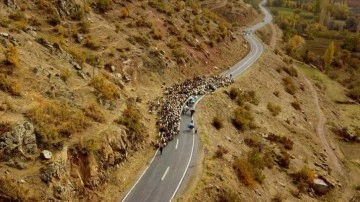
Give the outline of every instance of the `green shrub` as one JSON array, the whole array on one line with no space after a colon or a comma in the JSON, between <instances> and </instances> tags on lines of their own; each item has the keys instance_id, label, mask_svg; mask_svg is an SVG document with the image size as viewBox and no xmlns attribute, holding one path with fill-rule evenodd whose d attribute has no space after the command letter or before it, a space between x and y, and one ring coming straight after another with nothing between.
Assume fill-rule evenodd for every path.
<instances>
[{"instance_id":1,"label":"green shrub","mask_svg":"<svg viewBox=\"0 0 360 202\"><path fill-rule=\"evenodd\" d=\"M118 98L120 95L120 91L118 87L116 85L109 81L104 77L100 75L95 75L92 79L90 83L90 85L94 87L99 93L107 99L112 100Z\"/></svg>"},{"instance_id":2,"label":"green shrub","mask_svg":"<svg viewBox=\"0 0 360 202\"><path fill-rule=\"evenodd\" d=\"M217 116L213 118L212 125L218 130L219 130L224 127L223 120L222 120L218 117Z\"/></svg>"},{"instance_id":3,"label":"green shrub","mask_svg":"<svg viewBox=\"0 0 360 202\"><path fill-rule=\"evenodd\" d=\"M277 116L281 111L281 107L277 105L273 104L269 102L267 106L267 109L271 112L273 116Z\"/></svg>"}]
</instances>

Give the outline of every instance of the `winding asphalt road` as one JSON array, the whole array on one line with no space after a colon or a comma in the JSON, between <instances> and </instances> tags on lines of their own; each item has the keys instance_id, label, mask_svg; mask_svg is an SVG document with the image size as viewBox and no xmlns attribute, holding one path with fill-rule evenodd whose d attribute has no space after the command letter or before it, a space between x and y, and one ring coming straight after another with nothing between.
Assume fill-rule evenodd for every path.
<instances>
[{"instance_id":1,"label":"winding asphalt road","mask_svg":"<svg viewBox=\"0 0 360 202\"><path fill-rule=\"evenodd\" d=\"M180 127L180 134L164 148L162 155L160 155L159 151L156 151L149 165L143 172L131 189L127 193L121 202L167 202L172 200L176 194L182 191L189 180L191 171L196 164L196 161L199 148L198 142L199 138L191 131L187 127L187 125L192 119L189 113L181 116ZM252 33L256 30L264 26L272 20L272 16L262 5L266 3L266 0L265 0L259 4L261 11L264 13L265 17L263 21L245 30L245 38L248 42L251 48L250 52L246 57L231 68L220 75L236 77L247 69L259 58L263 51L263 46ZM204 96L200 96L195 104L196 105Z\"/></svg>"}]
</instances>

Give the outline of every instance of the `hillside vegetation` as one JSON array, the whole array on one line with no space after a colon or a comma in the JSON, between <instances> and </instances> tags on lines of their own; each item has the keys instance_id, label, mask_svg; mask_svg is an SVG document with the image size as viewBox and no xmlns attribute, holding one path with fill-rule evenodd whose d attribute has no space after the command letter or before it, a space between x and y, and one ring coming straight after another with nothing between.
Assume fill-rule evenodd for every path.
<instances>
[{"instance_id":1,"label":"hillside vegetation","mask_svg":"<svg viewBox=\"0 0 360 202\"><path fill-rule=\"evenodd\" d=\"M77 200L84 201L115 200L133 181L154 150L150 143L157 141L156 114L148 111L148 103L163 94L163 87L194 76L194 74L207 75L215 74L234 64L249 51L241 35L241 28L250 24L260 16L251 8L234 0L226 1L231 12L226 12L221 8L211 8L212 2L194 0L176 1L149 0L133 1L103 0L42 0L38 1L18 0L0 1L0 159L0 172L5 174L0 177L0 201L17 201ZM43 150L48 150L53 156L39 155Z\"/></svg>"}]
</instances>

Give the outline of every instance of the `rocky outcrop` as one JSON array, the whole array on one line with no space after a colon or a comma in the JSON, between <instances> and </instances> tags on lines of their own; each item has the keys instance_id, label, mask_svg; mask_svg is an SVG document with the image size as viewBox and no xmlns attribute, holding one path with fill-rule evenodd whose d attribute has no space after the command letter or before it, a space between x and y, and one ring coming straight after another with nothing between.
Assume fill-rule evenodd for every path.
<instances>
[{"instance_id":1,"label":"rocky outcrop","mask_svg":"<svg viewBox=\"0 0 360 202\"><path fill-rule=\"evenodd\" d=\"M76 3L74 0L58 0L58 12L61 18L62 17L72 15L78 12L80 12L81 6L77 4Z\"/></svg>"},{"instance_id":2,"label":"rocky outcrop","mask_svg":"<svg viewBox=\"0 0 360 202\"><path fill-rule=\"evenodd\" d=\"M0 135L0 153L1 159L6 161L12 159L18 158L19 157L23 157L28 158L32 155L36 154L37 150L36 137L34 132L34 128L32 124L28 122L18 123L14 128L13 131L4 133Z\"/></svg>"}]
</instances>

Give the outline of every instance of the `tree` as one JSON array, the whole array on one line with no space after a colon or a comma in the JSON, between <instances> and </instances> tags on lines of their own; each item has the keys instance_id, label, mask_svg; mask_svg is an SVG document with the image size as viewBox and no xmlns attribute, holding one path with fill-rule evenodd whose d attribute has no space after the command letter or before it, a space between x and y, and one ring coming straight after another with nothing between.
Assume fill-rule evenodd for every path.
<instances>
[{"instance_id":1,"label":"tree","mask_svg":"<svg viewBox=\"0 0 360 202\"><path fill-rule=\"evenodd\" d=\"M334 46L334 41L331 41L327 49L326 50L324 57L325 70L327 73L330 67L331 62L332 63L334 55L334 51L335 47Z\"/></svg>"}]
</instances>

